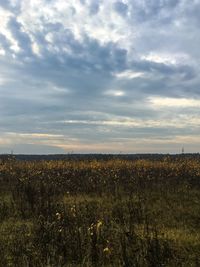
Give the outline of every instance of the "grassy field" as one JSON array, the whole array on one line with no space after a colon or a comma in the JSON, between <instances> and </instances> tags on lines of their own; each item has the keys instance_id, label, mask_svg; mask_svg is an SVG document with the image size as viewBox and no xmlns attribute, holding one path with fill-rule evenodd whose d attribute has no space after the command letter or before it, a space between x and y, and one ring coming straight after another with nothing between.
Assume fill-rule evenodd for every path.
<instances>
[{"instance_id":1,"label":"grassy field","mask_svg":"<svg viewBox=\"0 0 200 267\"><path fill-rule=\"evenodd\" d=\"M34 267L47 266L51 267L70 266L96 266L154 267L169 266L200 267L200 161L194 158L176 158L166 157L159 160L124 160L120 159L106 160L82 160L34 161L0 160L0 266Z\"/></svg>"}]
</instances>

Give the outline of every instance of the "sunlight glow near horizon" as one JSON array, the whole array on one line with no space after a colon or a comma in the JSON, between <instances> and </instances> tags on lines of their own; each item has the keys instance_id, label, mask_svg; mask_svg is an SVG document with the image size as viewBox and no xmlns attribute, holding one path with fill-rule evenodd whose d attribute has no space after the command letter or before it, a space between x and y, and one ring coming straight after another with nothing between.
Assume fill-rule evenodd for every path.
<instances>
[{"instance_id":1,"label":"sunlight glow near horizon","mask_svg":"<svg viewBox=\"0 0 200 267\"><path fill-rule=\"evenodd\" d=\"M161 97L151 97L150 96L149 101L153 106L160 108L169 107L181 108L194 107L200 107L200 98L199 100L195 99L177 98L173 98L165 97L167 98Z\"/></svg>"}]
</instances>

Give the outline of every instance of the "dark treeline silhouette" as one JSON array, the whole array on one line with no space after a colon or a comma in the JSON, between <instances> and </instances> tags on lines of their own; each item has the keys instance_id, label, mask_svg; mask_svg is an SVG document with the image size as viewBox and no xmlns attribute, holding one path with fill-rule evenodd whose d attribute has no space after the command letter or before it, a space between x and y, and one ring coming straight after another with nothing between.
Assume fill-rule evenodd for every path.
<instances>
[{"instance_id":1,"label":"dark treeline silhouette","mask_svg":"<svg viewBox=\"0 0 200 267\"><path fill-rule=\"evenodd\" d=\"M153 154L155 153L149 154L95 154L92 153L88 154L77 154L73 153L75 154L46 154L42 155L32 154L0 154L0 159L12 159L29 161L36 160L74 160L72 161L77 160L77 161L84 160L112 160L116 159L129 160L137 160L142 159L153 160L164 160L167 158L172 160L176 160L181 158L188 159L195 159L199 160L200 158L200 153L196 153L168 154Z\"/></svg>"}]
</instances>

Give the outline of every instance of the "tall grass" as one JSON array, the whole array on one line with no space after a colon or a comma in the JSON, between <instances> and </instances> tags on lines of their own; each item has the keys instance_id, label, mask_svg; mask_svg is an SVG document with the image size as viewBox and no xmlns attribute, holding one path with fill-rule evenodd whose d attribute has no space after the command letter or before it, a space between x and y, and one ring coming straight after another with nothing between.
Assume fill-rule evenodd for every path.
<instances>
[{"instance_id":1,"label":"tall grass","mask_svg":"<svg viewBox=\"0 0 200 267\"><path fill-rule=\"evenodd\" d=\"M200 233L199 229L200 217L200 163L194 159L179 159L175 161L167 158L159 161L141 160L134 161L117 159L111 160L51 161L25 161L5 160L0 162L0 253L0 266L59 266L126 266L149 267L172 266L200 266Z\"/></svg>"}]
</instances>

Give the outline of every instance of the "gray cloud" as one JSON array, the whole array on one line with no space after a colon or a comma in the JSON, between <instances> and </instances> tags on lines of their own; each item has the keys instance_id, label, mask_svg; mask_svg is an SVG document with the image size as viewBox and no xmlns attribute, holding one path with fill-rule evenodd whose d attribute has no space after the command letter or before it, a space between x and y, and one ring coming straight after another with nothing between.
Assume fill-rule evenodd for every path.
<instances>
[{"instance_id":1,"label":"gray cloud","mask_svg":"<svg viewBox=\"0 0 200 267\"><path fill-rule=\"evenodd\" d=\"M90 10L90 15L94 15L98 13L100 6L100 1L98 0L91 2L89 10Z\"/></svg>"},{"instance_id":2,"label":"gray cloud","mask_svg":"<svg viewBox=\"0 0 200 267\"><path fill-rule=\"evenodd\" d=\"M5 51L9 51L10 49L9 50L10 44L10 43L8 39L2 34L0 32L0 43L2 47Z\"/></svg>"},{"instance_id":3,"label":"gray cloud","mask_svg":"<svg viewBox=\"0 0 200 267\"><path fill-rule=\"evenodd\" d=\"M12 35L12 36L17 42L19 46L22 50L23 51L19 54L25 54L19 56L32 56L31 41L29 36L27 33L23 32L22 25L18 22L17 22L16 18L12 17L9 21L8 25L8 29Z\"/></svg>"},{"instance_id":4,"label":"gray cloud","mask_svg":"<svg viewBox=\"0 0 200 267\"><path fill-rule=\"evenodd\" d=\"M119 13L120 15L125 16L126 15L128 10L128 6L122 2L118 1L114 3L114 7L115 11Z\"/></svg>"},{"instance_id":5,"label":"gray cloud","mask_svg":"<svg viewBox=\"0 0 200 267\"><path fill-rule=\"evenodd\" d=\"M152 22L159 21L160 24L166 24L170 23L174 19L173 14L176 10L175 10L179 5L181 1L179 0L167 0L165 1L161 0L155 1L151 0L149 1L145 0L147 1L130 1L130 4L133 18L137 19L140 23L153 20L152 21Z\"/></svg>"},{"instance_id":6,"label":"gray cloud","mask_svg":"<svg viewBox=\"0 0 200 267\"><path fill-rule=\"evenodd\" d=\"M14 13L19 14L21 5L20 6L20 1L15 1L5 0L1 0L0 5L0 7L4 8L4 9L12 11Z\"/></svg>"}]
</instances>

